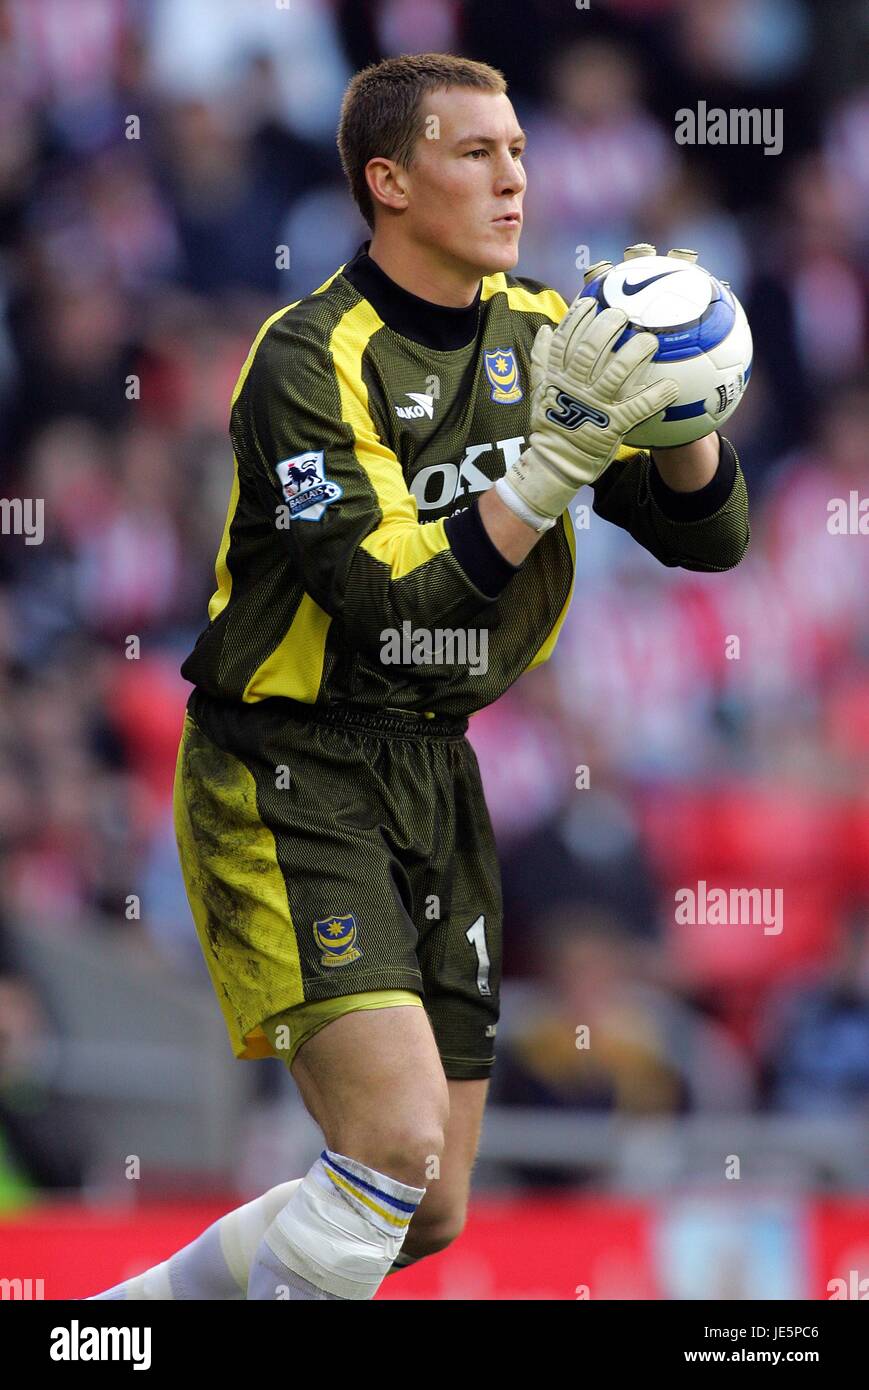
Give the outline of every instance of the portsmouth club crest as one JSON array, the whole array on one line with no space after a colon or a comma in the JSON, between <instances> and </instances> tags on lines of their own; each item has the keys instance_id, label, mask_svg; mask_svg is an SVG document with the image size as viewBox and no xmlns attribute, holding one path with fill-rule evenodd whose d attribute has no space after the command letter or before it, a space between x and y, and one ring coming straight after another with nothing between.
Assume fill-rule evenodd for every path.
<instances>
[{"instance_id":1,"label":"portsmouth club crest","mask_svg":"<svg viewBox=\"0 0 869 1390\"><path fill-rule=\"evenodd\" d=\"M515 349L508 348L484 352L484 363L487 377L491 387L491 400L502 404L513 403L522 399L523 392L519 384L519 372L515 357Z\"/></svg>"},{"instance_id":2,"label":"portsmouth club crest","mask_svg":"<svg viewBox=\"0 0 869 1390\"><path fill-rule=\"evenodd\" d=\"M290 518L308 521L318 521L328 505L342 495L343 489L336 483L325 477L324 450L307 452L279 462L276 469L290 514Z\"/></svg>"},{"instance_id":3,"label":"portsmouth club crest","mask_svg":"<svg viewBox=\"0 0 869 1390\"><path fill-rule=\"evenodd\" d=\"M335 967L343 965L361 957L361 950L356 946L357 930L354 914L337 915L315 922L313 929L317 944L322 949L321 964L327 967Z\"/></svg>"}]
</instances>

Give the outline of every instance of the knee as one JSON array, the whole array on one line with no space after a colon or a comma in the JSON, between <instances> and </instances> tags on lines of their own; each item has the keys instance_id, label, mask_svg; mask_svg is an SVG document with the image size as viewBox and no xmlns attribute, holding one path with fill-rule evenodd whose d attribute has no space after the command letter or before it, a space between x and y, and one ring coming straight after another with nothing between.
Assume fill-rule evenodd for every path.
<instances>
[{"instance_id":1,"label":"knee","mask_svg":"<svg viewBox=\"0 0 869 1390\"><path fill-rule=\"evenodd\" d=\"M375 1147L380 1156L379 1161L372 1165L384 1173L410 1185L418 1187L426 1187L431 1174L432 1165L441 1159L445 1142L444 1127L434 1120L430 1123L416 1123L405 1125L398 1122L388 1125L375 1141Z\"/></svg>"},{"instance_id":2,"label":"knee","mask_svg":"<svg viewBox=\"0 0 869 1390\"><path fill-rule=\"evenodd\" d=\"M432 1165L441 1159L444 1150L448 1105L433 1096L430 1103L415 1106L413 1112L399 1110L373 1115L369 1121L357 1123L350 1127L342 1126L334 1147L339 1151L401 1182L418 1187L426 1187L432 1175Z\"/></svg>"}]
</instances>

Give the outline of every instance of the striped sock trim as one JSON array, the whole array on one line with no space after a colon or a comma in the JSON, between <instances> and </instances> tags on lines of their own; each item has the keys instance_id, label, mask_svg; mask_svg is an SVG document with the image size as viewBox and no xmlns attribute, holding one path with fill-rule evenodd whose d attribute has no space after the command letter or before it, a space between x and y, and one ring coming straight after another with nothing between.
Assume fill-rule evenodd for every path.
<instances>
[{"instance_id":1,"label":"striped sock trim","mask_svg":"<svg viewBox=\"0 0 869 1390\"><path fill-rule=\"evenodd\" d=\"M426 1190L412 1187L401 1183L344 1156L325 1150L320 1155L324 1175L344 1197L363 1209L365 1214L383 1229L392 1234L403 1233L407 1228Z\"/></svg>"},{"instance_id":2,"label":"striped sock trim","mask_svg":"<svg viewBox=\"0 0 869 1390\"><path fill-rule=\"evenodd\" d=\"M413 1214L419 1201L403 1201L388 1191L378 1187L364 1180L358 1175L335 1161L335 1156L325 1150L320 1155L327 1166L333 1169L347 1180L393 1206L400 1211ZM395 1183L394 1185L400 1188L405 1185ZM411 1192L417 1189L406 1189Z\"/></svg>"}]
</instances>

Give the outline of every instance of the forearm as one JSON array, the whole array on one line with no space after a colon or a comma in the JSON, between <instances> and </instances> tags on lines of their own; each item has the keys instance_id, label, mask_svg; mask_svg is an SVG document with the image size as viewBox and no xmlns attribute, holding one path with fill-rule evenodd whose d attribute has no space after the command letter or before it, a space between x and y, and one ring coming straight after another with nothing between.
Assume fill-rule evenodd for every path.
<instances>
[{"instance_id":1,"label":"forearm","mask_svg":"<svg viewBox=\"0 0 869 1390\"><path fill-rule=\"evenodd\" d=\"M714 433L687 445L665 449L652 450L652 457L663 481L675 492L694 492L705 486L715 475L718 468L720 452L718 435ZM491 488L481 496L478 506L487 533L501 555L513 565L521 565L543 534L534 530L514 514L504 503L495 489Z\"/></svg>"},{"instance_id":2,"label":"forearm","mask_svg":"<svg viewBox=\"0 0 869 1390\"><path fill-rule=\"evenodd\" d=\"M711 481L718 469L720 454L719 438L716 432L691 443L676 447L662 449L656 448L651 450L652 459L663 481L675 492L684 493L697 491Z\"/></svg>"},{"instance_id":3,"label":"forearm","mask_svg":"<svg viewBox=\"0 0 869 1390\"><path fill-rule=\"evenodd\" d=\"M678 565L693 570L718 571L731 568L741 560L749 541L748 506L745 484L733 446L723 438L718 445L721 454L710 479L696 488L679 489L666 482L657 460L642 452L616 460L594 485L596 514L630 532L635 539L666 565Z\"/></svg>"},{"instance_id":4,"label":"forearm","mask_svg":"<svg viewBox=\"0 0 869 1390\"><path fill-rule=\"evenodd\" d=\"M480 516L488 535L502 556L513 565L521 565L544 533L536 531L512 512L506 505L493 487L483 493L478 504Z\"/></svg>"},{"instance_id":5,"label":"forearm","mask_svg":"<svg viewBox=\"0 0 869 1390\"><path fill-rule=\"evenodd\" d=\"M717 474L720 456L719 436L713 433L689 444L672 448L651 450L651 455L663 482L673 491L679 493L695 492L706 486ZM507 507L495 489L491 488L482 495L478 504L480 515L488 535L502 556L513 565L521 565L542 535L524 522Z\"/></svg>"}]
</instances>

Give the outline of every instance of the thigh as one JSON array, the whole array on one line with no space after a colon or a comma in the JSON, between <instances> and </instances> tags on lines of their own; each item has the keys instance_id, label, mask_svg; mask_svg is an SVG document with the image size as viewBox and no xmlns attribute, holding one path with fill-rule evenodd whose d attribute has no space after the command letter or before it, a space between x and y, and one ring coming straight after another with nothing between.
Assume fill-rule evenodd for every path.
<instances>
[{"instance_id":1,"label":"thigh","mask_svg":"<svg viewBox=\"0 0 869 1390\"><path fill-rule=\"evenodd\" d=\"M200 698L186 721L176 776L175 813L181 863L199 937L237 1057L267 1056L273 1051L261 1027L266 1018L294 1007L367 991L401 989L420 993L423 983L415 951L417 933L402 893L401 876L380 828L379 811L368 809L371 747L355 735L279 717L276 712L218 707Z\"/></svg>"},{"instance_id":2,"label":"thigh","mask_svg":"<svg viewBox=\"0 0 869 1390\"><path fill-rule=\"evenodd\" d=\"M418 1136L424 1154L437 1132L447 1125L449 1094L431 1025L424 1008L407 1005L345 1013L318 1031L298 1049L291 1071L307 1108L321 1128L328 1146L377 1168L392 1145L415 1147Z\"/></svg>"}]
</instances>

